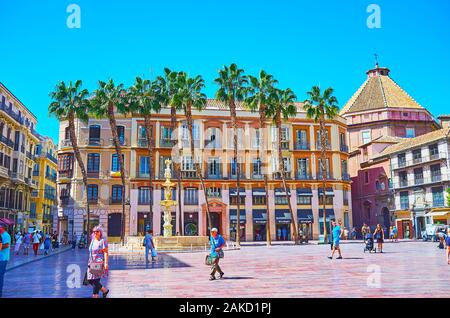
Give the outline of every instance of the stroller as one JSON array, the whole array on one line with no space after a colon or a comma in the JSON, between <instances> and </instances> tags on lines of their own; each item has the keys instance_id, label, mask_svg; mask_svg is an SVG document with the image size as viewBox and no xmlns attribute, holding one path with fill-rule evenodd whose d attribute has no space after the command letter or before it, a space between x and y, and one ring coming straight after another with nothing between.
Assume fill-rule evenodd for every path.
<instances>
[{"instance_id":1,"label":"stroller","mask_svg":"<svg viewBox=\"0 0 450 318\"><path fill-rule=\"evenodd\" d=\"M369 251L369 253L374 252L376 253L376 249L374 245L374 241L373 234L369 233L367 233L365 237L364 243L365 241L364 253L367 251Z\"/></svg>"}]
</instances>

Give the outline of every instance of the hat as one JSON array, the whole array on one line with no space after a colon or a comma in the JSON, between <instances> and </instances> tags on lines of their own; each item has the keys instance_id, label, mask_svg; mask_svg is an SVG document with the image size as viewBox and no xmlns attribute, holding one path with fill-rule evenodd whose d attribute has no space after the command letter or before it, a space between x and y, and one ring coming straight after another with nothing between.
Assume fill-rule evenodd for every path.
<instances>
[{"instance_id":1,"label":"hat","mask_svg":"<svg viewBox=\"0 0 450 318\"><path fill-rule=\"evenodd\" d=\"M217 228L213 228L212 227L211 232L218 232L218 229Z\"/></svg>"}]
</instances>

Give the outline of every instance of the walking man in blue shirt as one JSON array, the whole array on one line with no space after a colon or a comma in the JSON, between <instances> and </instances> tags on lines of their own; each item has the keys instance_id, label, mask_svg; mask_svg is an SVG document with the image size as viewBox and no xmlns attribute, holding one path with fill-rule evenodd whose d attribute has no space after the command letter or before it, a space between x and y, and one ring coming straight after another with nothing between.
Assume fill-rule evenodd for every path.
<instances>
[{"instance_id":1,"label":"walking man in blue shirt","mask_svg":"<svg viewBox=\"0 0 450 318\"><path fill-rule=\"evenodd\" d=\"M339 243L340 245L340 239L343 233L343 230L341 226L343 221L339 220L338 222L338 226L334 220L332 221L331 222L333 227L332 232L332 245L333 243L332 250L332 255L327 258L332 259L336 250L338 251L339 255L340 256L336 258L338 259L342 259L341 251L340 248Z\"/></svg>"},{"instance_id":2,"label":"walking man in blue shirt","mask_svg":"<svg viewBox=\"0 0 450 318\"><path fill-rule=\"evenodd\" d=\"M225 241L222 236L218 234L218 230L216 228L212 228L214 229L211 229L211 239L210 237L211 250L210 255L212 259L212 263L210 280L214 280L216 279L215 275L218 271L220 275L220 279L222 279L224 274L219 265L219 259L224 257L223 256L223 252L222 248L224 247L225 243Z\"/></svg>"},{"instance_id":3,"label":"walking man in blue shirt","mask_svg":"<svg viewBox=\"0 0 450 318\"><path fill-rule=\"evenodd\" d=\"M2 296L3 284L4 280L4 276L6 271L6 267L8 262L10 258L10 252L11 238L9 234L6 230L6 226L2 223L0 223L0 299Z\"/></svg>"}]
</instances>

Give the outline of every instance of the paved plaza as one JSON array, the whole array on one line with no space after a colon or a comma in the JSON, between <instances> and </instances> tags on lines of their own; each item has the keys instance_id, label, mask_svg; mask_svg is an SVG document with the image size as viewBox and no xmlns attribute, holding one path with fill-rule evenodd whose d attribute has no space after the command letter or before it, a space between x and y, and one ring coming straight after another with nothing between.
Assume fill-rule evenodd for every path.
<instances>
[{"instance_id":1,"label":"paved plaza","mask_svg":"<svg viewBox=\"0 0 450 318\"><path fill-rule=\"evenodd\" d=\"M220 262L226 277L222 280L209 281L209 267L204 265L205 253L160 253L158 262L146 264L142 253L112 255L110 261L110 276L104 281L110 290L110 297L254 297L258 298L271 297L417 297L449 297L448 286L450 279L450 265L447 265L444 251L437 248L436 243L426 242L408 242L386 243L384 254L372 254L364 253L362 243L342 243L344 260L329 260L330 245L279 245L268 248L264 246L244 246L241 250L225 251L225 258ZM79 265L81 269L80 277L84 274L87 258L87 250L66 251L8 270L5 277L4 297L90 297L91 287L69 288L67 281L74 278L73 269ZM219 295L210 293L213 287L220 291Z\"/></svg>"}]
</instances>

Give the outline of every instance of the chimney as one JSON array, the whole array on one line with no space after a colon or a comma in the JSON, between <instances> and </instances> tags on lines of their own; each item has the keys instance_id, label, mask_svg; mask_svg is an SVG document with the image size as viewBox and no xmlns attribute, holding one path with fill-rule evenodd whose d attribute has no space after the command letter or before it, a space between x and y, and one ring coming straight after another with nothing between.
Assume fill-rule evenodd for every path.
<instances>
[{"instance_id":1,"label":"chimney","mask_svg":"<svg viewBox=\"0 0 450 318\"><path fill-rule=\"evenodd\" d=\"M440 115L438 118L440 122L441 127L444 128L450 128L450 115Z\"/></svg>"}]
</instances>

